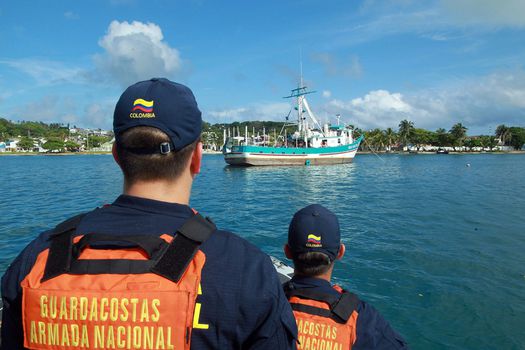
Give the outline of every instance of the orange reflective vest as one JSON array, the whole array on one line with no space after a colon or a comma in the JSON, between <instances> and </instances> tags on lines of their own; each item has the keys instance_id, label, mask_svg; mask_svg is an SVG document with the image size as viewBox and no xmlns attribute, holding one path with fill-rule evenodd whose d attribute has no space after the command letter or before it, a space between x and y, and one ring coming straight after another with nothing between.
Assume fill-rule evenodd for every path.
<instances>
[{"instance_id":1,"label":"orange reflective vest","mask_svg":"<svg viewBox=\"0 0 525 350\"><path fill-rule=\"evenodd\" d=\"M341 293L339 296L315 291L310 288L298 289L294 289L292 284L288 283L285 287L285 291L294 313L296 319L298 330L298 339L297 348L307 350L347 350L351 349L356 340L356 325L358 316L357 307L359 300L355 294L342 290L338 287L333 287Z\"/></svg>"},{"instance_id":2,"label":"orange reflective vest","mask_svg":"<svg viewBox=\"0 0 525 350\"><path fill-rule=\"evenodd\" d=\"M169 235L139 235L119 236L94 233L77 236L75 232L81 217L75 217L57 226L50 239L50 247L39 254L30 272L21 283L24 348L32 349L189 349L195 303L200 283L205 256L198 248L216 228L212 223L198 214L182 225L174 238Z\"/></svg>"}]
</instances>

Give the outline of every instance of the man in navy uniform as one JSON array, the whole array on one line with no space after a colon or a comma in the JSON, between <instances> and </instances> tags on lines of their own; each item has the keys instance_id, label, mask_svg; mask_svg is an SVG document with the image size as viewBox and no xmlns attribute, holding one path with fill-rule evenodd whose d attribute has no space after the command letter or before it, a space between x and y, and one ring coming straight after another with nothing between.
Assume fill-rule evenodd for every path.
<instances>
[{"instance_id":1,"label":"man in navy uniform","mask_svg":"<svg viewBox=\"0 0 525 350\"><path fill-rule=\"evenodd\" d=\"M115 143L113 154L124 175L124 192L113 203L62 223L52 230L43 232L23 250L10 266L2 279L3 312L2 317L2 349L36 348L43 349L68 349L82 340L85 348L93 348L93 341L99 341L99 347L150 348L146 343L156 341L156 348L173 348L167 334L184 322L189 326L182 329L180 342L193 349L295 349L296 324L270 259L256 247L232 233L216 229L212 222L201 217L197 224L203 231L185 224L198 215L189 205L193 179L200 171L202 155L201 130L201 114L191 90L183 85L160 78L136 83L125 90L116 105L114 116ZM124 292L120 298L105 298L103 293L113 293L111 287L101 293L97 290L118 272L127 278L135 278L133 270L137 264L158 282L150 283L152 289L166 276L177 289L177 281L187 281L190 268L198 272L199 283L191 285L195 289L186 320L178 320L181 310L162 310L164 299L160 297L142 304L140 322L162 321L174 323L160 334L156 323L133 324L139 298L129 299ZM140 262L126 260L114 261L105 260L91 261L89 266L78 256L88 250L95 256L109 247L131 254L127 250L144 249L147 260ZM69 295L53 299L45 294L34 294L47 285L47 294L53 292L49 286L68 279L80 282L68 285L74 291L56 290L57 295ZM123 287L138 296L137 288L142 288L146 294L150 285L133 282ZM92 296L88 305L80 296L86 288ZM48 257L40 271L35 271L39 265L44 250ZM79 247L78 235L92 236ZM172 245L157 239L167 234L172 240ZM155 236L158 247L151 247L149 236ZM197 256L204 264L195 269ZM40 300L31 300L32 295L40 295ZM185 256L186 261L180 261L178 253ZM97 324L104 317L104 328ZM88 278L96 283L84 283ZM110 272L104 262L112 266ZM59 329L55 322L63 323Z\"/></svg>"},{"instance_id":2,"label":"man in navy uniform","mask_svg":"<svg viewBox=\"0 0 525 350\"><path fill-rule=\"evenodd\" d=\"M341 243L339 221L333 213L321 205L312 204L296 212L289 226L288 241L284 248L285 255L294 262L294 277L283 286L294 311L298 327L298 349L317 348L350 349L407 349L406 342L371 305L359 299L356 295L330 283L335 261L341 259L345 252L345 245Z\"/></svg>"}]
</instances>

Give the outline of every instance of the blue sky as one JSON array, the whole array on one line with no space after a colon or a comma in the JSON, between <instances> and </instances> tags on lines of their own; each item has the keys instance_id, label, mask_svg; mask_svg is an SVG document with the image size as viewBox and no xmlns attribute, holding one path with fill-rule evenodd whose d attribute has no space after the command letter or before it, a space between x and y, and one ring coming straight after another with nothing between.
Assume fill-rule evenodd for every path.
<instances>
[{"instance_id":1,"label":"blue sky","mask_svg":"<svg viewBox=\"0 0 525 350\"><path fill-rule=\"evenodd\" d=\"M0 117L12 120L34 120L70 123L78 126L110 129L114 105L123 89L135 81L161 76L186 84L194 91L205 120L213 123L243 120L283 120L290 108L290 101L283 99L298 83L301 51L305 83L317 94L310 95L310 106L322 121L335 121L334 115L340 113L343 121L365 129L396 127L401 119L413 120L416 126L434 130L440 127L448 129L458 121L469 127L469 134L493 132L497 124L525 125L525 2L521 0L454 0L270 1L142 1L134 0L78 1L43 1L7 0L0 4Z\"/></svg>"}]
</instances>

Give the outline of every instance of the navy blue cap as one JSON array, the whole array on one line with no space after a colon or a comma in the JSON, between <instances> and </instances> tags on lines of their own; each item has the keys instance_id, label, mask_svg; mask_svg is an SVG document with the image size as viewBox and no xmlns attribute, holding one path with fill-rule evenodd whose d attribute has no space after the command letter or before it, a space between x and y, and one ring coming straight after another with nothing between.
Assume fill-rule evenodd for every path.
<instances>
[{"instance_id":1,"label":"navy blue cap","mask_svg":"<svg viewBox=\"0 0 525 350\"><path fill-rule=\"evenodd\" d=\"M312 204L302 209L295 213L289 225L288 238L288 244L291 250L294 255L309 252L320 252L329 256L331 260L335 260L337 256L340 246L340 227L337 217L329 210L318 204Z\"/></svg>"},{"instance_id":2,"label":"navy blue cap","mask_svg":"<svg viewBox=\"0 0 525 350\"><path fill-rule=\"evenodd\" d=\"M201 114L192 91L187 87L164 78L153 78L153 79L139 82L127 88L121 96L115 107L113 125L116 141L119 142L119 136L127 129L138 126L148 126L158 128L167 134L171 140L170 149L177 151L194 142L201 135L202 121Z\"/></svg>"}]
</instances>

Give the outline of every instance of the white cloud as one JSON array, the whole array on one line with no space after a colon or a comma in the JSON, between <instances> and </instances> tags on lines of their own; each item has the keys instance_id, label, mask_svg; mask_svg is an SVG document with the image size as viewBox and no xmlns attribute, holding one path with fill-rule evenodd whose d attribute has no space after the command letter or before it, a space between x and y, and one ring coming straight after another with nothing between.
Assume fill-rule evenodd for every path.
<instances>
[{"instance_id":1,"label":"white cloud","mask_svg":"<svg viewBox=\"0 0 525 350\"><path fill-rule=\"evenodd\" d=\"M331 91L327 90L325 90L322 92L322 96L325 98L330 98L332 94Z\"/></svg>"},{"instance_id":2,"label":"white cloud","mask_svg":"<svg viewBox=\"0 0 525 350\"><path fill-rule=\"evenodd\" d=\"M203 113L203 117L207 122L216 123L230 123L235 121L252 120L275 120L284 121L291 107L289 103L276 103L272 104L256 104L245 107L227 108L208 111Z\"/></svg>"},{"instance_id":3,"label":"white cloud","mask_svg":"<svg viewBox=\"0 0 525 350\"><path fill-rule=\"evenodd\" d=\"M347 101L333 99L323 107L322 113L332 115L339 113L343 116L343 120L365 129L393 127L397 128L400 120L407 119L413 121L417 127L434 130L441 127L448 129L455 123L461 122L469 128L471 132L486 132L490 126L504 123L510 125L525 125L525 71L519 70L506 72L499 72L482 78L466 80L444 86L438 89L425 90L402 94L381 90L372 91L362 97Z\"/></svg>"},{"instance_id":4,"label":"white cloud","mask_svg":"<svg viewBox=\"0 0 525 350\"><path fill-rule=\"evenodd\" d=\"M15 107L9 114L11 120L27 120L40 121L48 123L74 123L79 121L80 119L76 111L77 101L70 97L62 97L54 95L47 95L38 100L32 101L20 106Z\"/></svg>"},{"instance_id":5,"label":"white cloud","mask_svg":"<svg viewBox=\"0 0 525 350\"><path fill-rule=\"evenodd\" d=\"M115 101L104 101L100 103L94 103L87 105L84 110L83 125L89 127L100 128L110 130L112 129L112 124Z\"/></svg>"},{"instance_id":6,"label":"white cloud","mask_svg":"<svg viewBox=\"0 0 525 350\"><path fill-rule=\"evenodd\" d=\"M368 20L354 24L353 20L352 24L328 30L325 34L331 36L327 46L341 46L354 45L372 41L385 37L407 33L412 33L417 35L426 36L437 31L445 33L451 29L446 20L442 17L442 13L435 8L418 10L408 9L402 11L390 11L385 13L375 14Z\"/></svg>"},{"instance_id":7,"label":"white cloud","mask_svg":"<svg viewBox=\"0 0 525 350\"><path fill-rule=\"evenodd\" d=\"M407 115L412 115L414 108L404 100L404 96L399 93L391 93L385 90L376 90L370 92L363 97L353 99L349 101L342 101L335 99L329 102L325 107L325 113L330 115L341 114L344 120L358 126L366 129L376 127L385 128L397 124L401 119L405 119Z\"/></svg>"},{"instance_id":8,"label":"white cloud","mask_svg":"<svg viewBox=\"0 0 525 350\"><path fill-rule=\"evenodd\" d=\"M84 127L100 128L110 130L112 127L112 122L115 100L110 99L89 103L82 99L82 104L77 98L69 96L47 95L42 98L30 101L22 105L15 106L12 110L9 110L7 114L11 120L24 120L41 121L47 123L68 123Z\"/></svg>"},{"instance_id":9,"label":"white cloud","mask_svg":"<svg viewBox=\"0 0 525 350\"><path fill-rule=\"evenodd\" d=\"M210 115L213 118L217 120L229 119L236 120L240 119L244 114L249 109L240 107L241 108L225 109L221 110L211 111L206 114Z\"/></svg>"},{"instance_id":10,"label":"white cloud","mask_svg":"<svg viewBox=\"0 0 525 350\"><path fill-rule=\"evenodd\" d=\"M4 64L19 71L29 76L35 80L38 85L45 86L53 85L63 83L75 83L85 81L83 78L84 71L82 69L75 67L70 67L61 62L33 59L18 59L16 60L6 60L0 61L0 64Z\"/></svg>"},{"instance_id":11,"label":"white cloud","mask_svg":"<svg viewBox=\"0 0 525 350\"><path fill-rule=\"evenodd\" d=\"M496 1L492 0L440 0L445 11L444 12L449 15L459 24L473 25L492 26L525 27L525 1L521 0L500 0Z\"/></svg>"},{"instance_id":12,"label":"white cloud","mask_svg":"<svg viewBox=\"0 0 525 350\"><path fill-rule=\"evenodd\" d=\"M334 76L354 78L362 76L362 67L358 57L354 55L349 56L349 57L342 60L342 63L338 58L331 54L327 53L319 53L312 56L313 60L320 63L324 66L325 73L330 76Z\"/></svg>"},{"instance_id":13,"label":"white cloud","mask_svg":"<svg viewBox=\"0 0 525 350\"><path fill-rule=\"evenodd\" d=\"M358 14L345 15L339 22L345 24L330 26L324 31L324 36L331 39L323 43L325 49L331 50L335 47L354 45L372 41L391 36L409 34L436 41L442 41L468 37L486 33L499 28L517 28L521 29L525 27L525 0L437 0L415 1L373 1L365 1Z\"/></svg>"},{"instance_id":14,"label":"white cloud","mask_svg":"<svg viewBox=\"0 0 525 350\"><path fill-rule=\"evenodd\" d=\"M123 86L127 86L132 83L141 80L145 80L157 76L172 77L180 72L182 67L182 62L179 51L165 42L161 28L153 23L145 23L134 21L132 23L112 21L105 36L99 40L99 44L106 52L95 56L95 64L103 76L107 75Z\"/></svg>"},{"instance_id":15,"label":"white cloud","mask_svg":"<svg viewBox=\"0 0 525 350\"><path fill-rule=\"evenodd\" d=\"M79 19L79 15L71 11L66 11L64 14L64 16L66 19L73 20Z\"/></svg>"}]
</instances>

